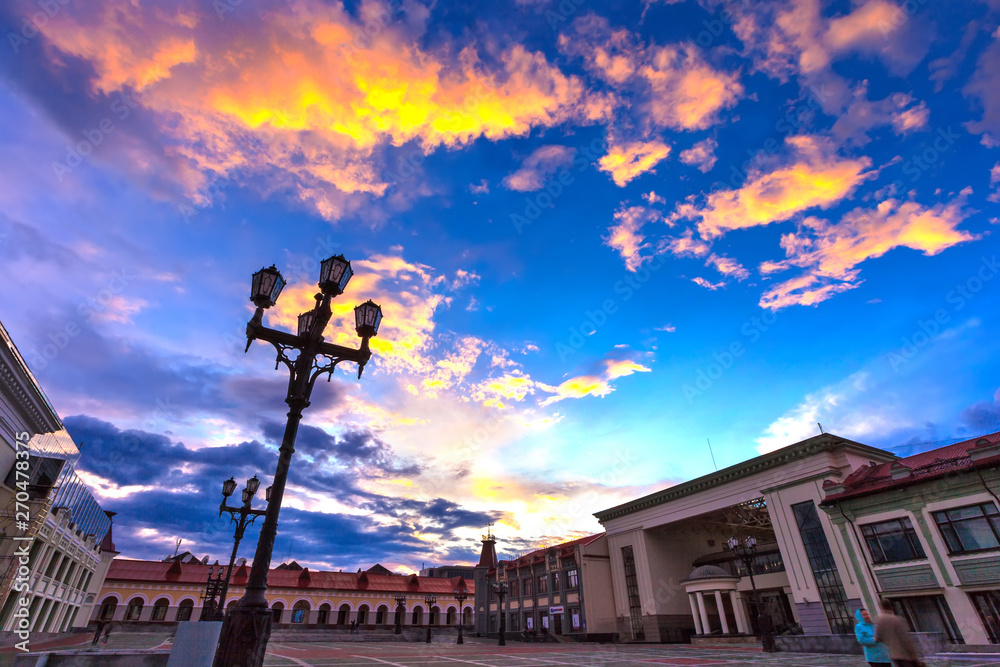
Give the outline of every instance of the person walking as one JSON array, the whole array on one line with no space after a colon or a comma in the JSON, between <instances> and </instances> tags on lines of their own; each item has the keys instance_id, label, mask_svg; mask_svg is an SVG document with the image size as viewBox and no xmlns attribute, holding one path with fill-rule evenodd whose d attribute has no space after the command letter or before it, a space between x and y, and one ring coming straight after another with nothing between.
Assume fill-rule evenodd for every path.
<instances>
[{"instance_id":1,"label":"person walking","mask_svg":"<svg viewBox=\"0 0 1000 667\"><path fill-rule=\"evenodd\" d=\"M108 622L105 628L103 638L103 646L107 647L108 640L111 634L113 624L110 622Z\"/></svg>"},{"instance_id":2,"label":"person walking","mask_svg":"<svg viewBox=\"0 0 1000 667\"><path fill-rule=\"evenodd\" d=\"M103 629L104 631L105 623L102 619L97 622L97 625L93 639L91 644L92 646L96 645L101 636Z\"/></svg>"},{"instance_id":3,"label":"person walking","mask_svg":"<svg viewBox=\"0 0 1000 667\"><path fill-rule=\"evenodd\" d=\"M858 621L855 627L855 636L862 648L866 659L870 667L891 667L891 661L889 651L885 644L875 641L875 627L868 611L864 609L858 609L855 615Z\"/></svg>"},{"instance_id":4,"label":"person walking","mask_svg":"<svg viewBox=\"0 0 1000 667\"><path fill-rule=\"evenodd\" d=\"M885 644L888 648L890 657L895 667L923 667L923 663L919 652L913 640L910 636L905 621L894 613L893 605L888 599L881 602L882 612L875 622L874 640Z\"/></svg>"}]
</instances>

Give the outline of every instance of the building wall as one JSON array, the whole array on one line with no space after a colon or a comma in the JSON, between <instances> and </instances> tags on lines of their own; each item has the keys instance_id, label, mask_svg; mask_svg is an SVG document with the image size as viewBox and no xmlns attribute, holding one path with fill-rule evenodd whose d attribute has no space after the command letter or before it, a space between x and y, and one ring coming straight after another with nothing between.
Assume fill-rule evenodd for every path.
<instances>
[{"instance_id":1,"label":"building wall","mask_svg":"<svg viewBox=\"0 0 1000 667\"><path fill-rule=\"evenodd\" d=\"M605 536L590 544L579 548L580 556L580 571L585 631L589 634L608 634L616 632L615 611L610 559L607 540Z\"/></svg>"},{"instance_id":2,"label":"building wall","mask_svg":"<svg viewBox=\"0 0 1000 667\"><path fill-rule=\"evenodd\" d=\"M988 644L989 636L969 597L969 593L1000 589L1000 553L994 551L964 555L951 555L933 517L935 511L971 504L990 503L1000 506L995 495L1000 495L1000 471L986 469L978 473L969 472L857 498L844 500L824 509L849 554L850 571L858 584L863 604L870 609L877 609L880 598L898 599L920 595L943 595L958 626L966 644ZM901 517L909 518L926 558L898 563L875 564L860 532L860 526Z\"/></svg>"}]
</instances>

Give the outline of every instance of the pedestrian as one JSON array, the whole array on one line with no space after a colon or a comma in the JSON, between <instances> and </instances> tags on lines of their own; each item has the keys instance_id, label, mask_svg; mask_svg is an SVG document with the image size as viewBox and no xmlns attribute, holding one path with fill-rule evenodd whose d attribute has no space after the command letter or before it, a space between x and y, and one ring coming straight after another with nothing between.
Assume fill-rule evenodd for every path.
<instances>
[{"instance_id":1,"label":"pedestrian","mask_svg":"<svg viewBox=\"0 0 1000 667\"><path fill-rule=\"evenodd\" d=\"M92 646L96 645L101 636L103 629L104 631L105 622L99 619L92 642Z\"/></svg>"},{"instance_id":2,"label":"pedestrian","mask_svg":"<svg viewBox=\"0 0 1000 667\"><path fill-rule=\"evenodd\" d=\"M106 646L109 638L111 634L113 624L110 622L108 622L105 627L103 639L103 645Z\"/></svg>"},{"instance_id":3,"label":"pedestrian","mask_svg":"<svg viewBox=\"0 0 1000 667\"><path fill-rule=\"evenodd\" d=\"M875 623L874 641L884 643L887 647L894 667L923 667L923 663L919 652L913 640L910 636L905 621L894 613L893 605L888 599L881 602L882 612Z\"/></svg>"},{"instance_id":4,"label":"pedestrian","mask_svg":"<svg viewBox=\"0 0 1000 667\"><path fill-rule=\"evenodd\" d=\"M858 621L855 627L855 637L863 649L865 657L871 667L891 667L889 651L886 645L874 640L875 627L868 611L864 609L858 609L855 615Z\"/></svg>"},{"instance_id":5,"label":"pedestrian","mask_svg":"<svg viewBox=\"0 0 1000 667\"><path fill-rule=\"evenodd\" d=\"M356 633L356 629L357 621L353 619L351 623L350 634L354 634Z\"/></svg>"}]
</instances>

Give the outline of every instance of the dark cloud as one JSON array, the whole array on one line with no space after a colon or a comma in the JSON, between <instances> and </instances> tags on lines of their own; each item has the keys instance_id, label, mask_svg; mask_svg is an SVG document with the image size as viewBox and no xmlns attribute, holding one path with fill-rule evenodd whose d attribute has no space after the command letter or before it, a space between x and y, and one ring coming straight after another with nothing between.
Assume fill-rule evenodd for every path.
<instances>
[{"instance_id":1,"label":"dark cloud","mask_svg":"<svg viewBox=\"0 0 1000 667\"><path fill-rule=\"evenodd\" d=\"M289 484L322 492L338 503L364 510L366 515L345 515L283 507L275 563L287 555L306 565L352 569L382 560L402 562L443 562L439 544L457 544L456 529L483 525L496 519L493 513L471 511L440 497L427 502L372 493L359 488L358 480L386 475L380 465L403 474L392 449L372 434L354 431L342 440L308 425L299 431L303 450L293 462ZM222 559L231 548L232 530L227 517L218 518L222 481L233 475L239 482L257 473L266 487L276 462L276 447L253 440L223 447L192 448L167 437L136 429L122 430L112 424L84 414L64 419L67 429L81 446L80 468L124 486L141 485L155 488L106 501L107 508L118 512L115 523L115 543L126 556L144 558L162 558L169 546L143 537L143 529L154 529L161 535L183 537L186 550ZM470 544L467 551L454 545L445 552L449 561L473 561L478 545ZM251 558L256 541L249 531L241 555ZM281 433L278 422L265 423L265 440ZM416 538L417 534L440 537L438 545Z\"/></svg>"},{"instance_id":2,"label":"dark cloud","mask_svg":"<svg viewBox=\"0 0 1000 667\"><path fill-rule=\"evenodd\" d=\"M976 403L964 410L962 414L962 419L975 434L989 434L1000 430L1000 390L993 401L984 401Z\"/></svg>"},{"instance_id":3,"label":"dark cloud","mask_svg":"<svg viewBox=\"0 0 1000 667\"><path fill-rule=\"evenodd\" d=\"M299 427L296 443L296 449L318 461L327 461L357 468L367 476L375 477L386 476L410 476L420 474L421 468L418 464L396 457L390 447L376 435L370 432L358 430L349 430L338 438L317 427L304 424ZM286 424L271 420L263 420L260 425L264 437L276 445L280 445Z\"/></svg>"}]
</instances>

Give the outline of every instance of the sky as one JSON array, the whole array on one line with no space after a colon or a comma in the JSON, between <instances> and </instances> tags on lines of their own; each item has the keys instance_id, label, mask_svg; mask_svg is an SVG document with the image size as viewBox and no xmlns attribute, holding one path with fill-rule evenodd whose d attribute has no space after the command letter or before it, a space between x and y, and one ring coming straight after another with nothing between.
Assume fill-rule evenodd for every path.
<instances>
[{"instance_id":1,"label":"sky","mask_svg":"<svg viewBox=\"0 0 1000 667\"><path fill-rule=\"evenodd\" d=\"M286 373L266 342L244 349L251 273L275 263L289 283L264 323L291 331L316 292L319 260L343 252L356 273L335 308L326 339L356 347L352 308L369 298L381 304L385 316L362 379L349 367L316 388L300 432L280 520L274 563L292 559L315 568L354 570L378 562L397 570L475 561L486 524L493 522L501 558L601 530L592 513L826 431L905 455L1000 429L1000 263L1000 1L965 1L505 0L490 3L189 0L12 0L0 9L0 224L1 318L83 452L78 468L105 508L116 511L115 543L126 558L163 558L176 547L225 560L233 528L216 514L223 479L272 478L285 418ZM253 528L239 554L253 557Z\"/></svg>"}]
</instances>

